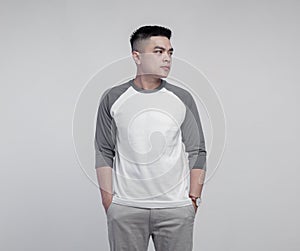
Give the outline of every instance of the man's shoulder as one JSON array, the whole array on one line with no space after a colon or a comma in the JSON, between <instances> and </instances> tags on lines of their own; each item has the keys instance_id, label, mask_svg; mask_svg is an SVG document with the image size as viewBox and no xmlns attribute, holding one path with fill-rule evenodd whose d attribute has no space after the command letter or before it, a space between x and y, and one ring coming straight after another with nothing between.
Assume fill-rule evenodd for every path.
<instances>
[{"instance_id":1,"label":"man's shoulder","mask_svg":"<svg viewBox=\"0 0 300 251\"><path fill-rule=\"evenodd\" d=\"M170 91L172 92L183 101L184 101L184 103L192 97L192 96L189 90L185 89L184 87L181 87L177 85L171 83L167 81L166 80L165 88Z\"/></svg>"},{"instance_id":2,"label":"man's shoulder","mask_svg":"<svg viewBox=\"0 0 300 251\"><path fill-rule=\"evenodd\" d=\"M101 103L104 100L110 100L110 104L113 100L114 101L123 93L130 87L130 81L128 81L123 83L115 85L105 90L101 97Z\"/></svg>"},{"instance_id":3,"label":"man's shoulder","mask_svg":"<svg viewBox=\"0 0 300 251\"><path fill-rule=\"evenodd\" d=\"M105 91L106 94L111 95L116 95L120 94L125 91L130 87L130 81L126 81L126 82L119 84L113 86L109 88Z\"/></svg>"}]
</instances>

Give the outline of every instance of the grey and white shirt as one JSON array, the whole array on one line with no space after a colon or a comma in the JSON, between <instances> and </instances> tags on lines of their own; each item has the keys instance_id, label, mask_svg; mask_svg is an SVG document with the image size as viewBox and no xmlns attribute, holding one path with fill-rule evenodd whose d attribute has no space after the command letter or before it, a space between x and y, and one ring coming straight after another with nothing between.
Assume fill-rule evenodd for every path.
<instances>
[{"instance_id":1,"label":"grey and white shirt","mask_svg":"<svg viewBox=\"0 0 300 251\"><path fill-rule=\"evenodd\" d=\"M98 110L95 137L95 168L110 166L113 170L113 203L148 208L159 208L185 206L192 203L188 195L190 186L190 169L197 168L206 170L206 155L205 142L200 119L195 101L189 92L162 79L160 85L155 89L147 90L137 87L132 79L127 82L113 87L106 91L101 98Z\"/></svg>"}]
</instances>

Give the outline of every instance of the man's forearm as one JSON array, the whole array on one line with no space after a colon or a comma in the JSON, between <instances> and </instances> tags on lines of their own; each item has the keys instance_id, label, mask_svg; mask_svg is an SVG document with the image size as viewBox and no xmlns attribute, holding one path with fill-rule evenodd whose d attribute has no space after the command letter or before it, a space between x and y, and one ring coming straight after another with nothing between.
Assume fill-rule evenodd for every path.
<instances>
[{"instance_id":1,"label":"man's forearm","mask_svg":"<svg viewBox=\"0 0 300 251\"><path fill-rule=\"evenodd\" d=\"M194 196L197 197L201 197L201 195L205 178L206 171L202 169L192 169L190 172L190 190L189 194Z\"/></svg>"},{"instance_id":2,"label":"man's forearm","mask_svg":"<svg viewBox=\"0 0 300 251\"><path fill-rule=\"evenodd\" d=\"M101 194L102 202L105 208L111 201L113 196L112 189L112 169L110 166L106 166L104 167L100 167L96 168L97 176L97 178Z\"/></svg>"}]
</instances>

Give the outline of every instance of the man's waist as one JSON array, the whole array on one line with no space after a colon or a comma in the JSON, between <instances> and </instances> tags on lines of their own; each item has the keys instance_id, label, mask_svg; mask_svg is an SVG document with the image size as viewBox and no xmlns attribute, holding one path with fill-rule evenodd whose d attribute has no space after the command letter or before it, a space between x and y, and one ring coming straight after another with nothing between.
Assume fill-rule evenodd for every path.
<instances>
[{"instance_id":1,"label":"man's waist","mask_svg":"<svg viewBox=\"0 0 300 251\"><path fill-rule=\"evenodd\" d=\"M113 198L112 202L116 204L118 204L136 207L149 208L165 208L178 207L190 205L192 204L192 200L189 198L188 198L181 200L175 200L177 199L171 200L144 200L138 199L140 200L133 199L129 199L121 198L117 196L113 196Z\"/></svg>"}]
</instances>

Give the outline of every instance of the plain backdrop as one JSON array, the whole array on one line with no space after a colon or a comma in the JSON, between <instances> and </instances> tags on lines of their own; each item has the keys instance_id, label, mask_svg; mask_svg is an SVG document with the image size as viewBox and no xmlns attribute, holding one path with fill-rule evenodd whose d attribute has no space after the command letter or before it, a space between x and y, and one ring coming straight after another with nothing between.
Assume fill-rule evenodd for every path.
<instances>
[{"instance_id":1,"label":"plain backdrop","mask_svg":"<svg viewBox=\"0 0 300 251\"><path fill-rule=\"evenodd\" d=\"M28 250L60 251L109 250L105 212L102 206L98 189L87 177L79 165L72 138L73 113L80 93L88 80L101 68L117 59L130 55L129 37L133 30L145 24L156 24L170 27L173 32L172 40L177 57L183 58L204 72L220 96L226 116L227 130L226 148L220 165L214 176L206 185L203 191L203 202L196 216L194 232L194 250L215 251L285 250L295 251L300 249L300 223L299 176L300 172L299 149L299 56L300 4L297 0L223 1L98 1L94 0L60 1L12 1L0 1L0 79L1 83L0 102L1 119L0 198L0 249L5 251ZM151 240L148 250L154 250Z\"/></svg>"}]
</instances>

